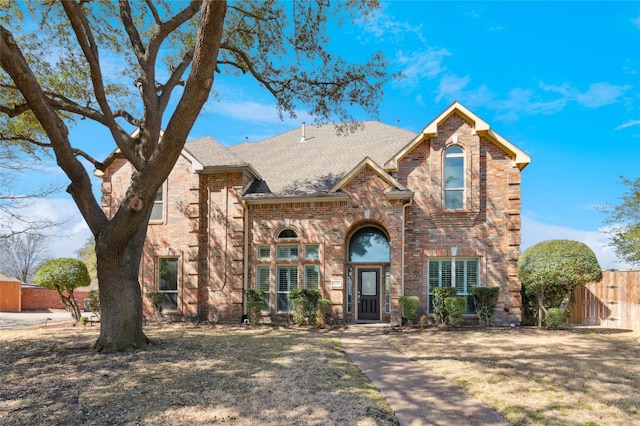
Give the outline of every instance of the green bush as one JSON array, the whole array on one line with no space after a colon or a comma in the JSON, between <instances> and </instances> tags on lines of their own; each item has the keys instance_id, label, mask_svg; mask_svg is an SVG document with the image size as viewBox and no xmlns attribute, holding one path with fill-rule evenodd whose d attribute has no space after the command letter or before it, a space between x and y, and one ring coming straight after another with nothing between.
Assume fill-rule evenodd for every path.
<instances>
[{"instance_id":1,"label":"green bush","mask_svg":"<svg viewBox=\"0 0 640 426\"><path fill-rule=\"evenodd\" d=\"M436 324L446 324L448 317L445 305L445 299L449 297L455 297L457 293L457 289L454 287L437 287L432 289L433 300L433 311L435 318Z\"/></svg>"},{"instance_id":2,"label":"green bush","mask_svg":"<svg viewBox=\"0 0 640 426\"><path fill-rule=\"evenodd\" d=\"M97 290L92 290L88 293L89 303L90 308L92 313L99 315L100 311L99 290L95 289Z\"/></svg>"},{"instance_id":3,"label":"green bush","mask_svg":"<svg viewBox=\"0 0 640 426\"><path fill-rule=\"evenodd\" d=\"M255 326L259 324L261 316L262 309L264 305L264 301L251 301L247 303L247 316L250 324Z\"/></svg>"},{"instance_id":4,"label":"green bush","mask_svg":"<svg viewBox=\"0 0 640 426\"><path fill-rule=\"evenodd\" d=\"M297 324L302 324L308 321L311 321L316 318L318 303L321 297L320 291L316 289L306 289L296 288L290 291L290 298L292 307L293 321Z\"/></svg>"},{"instance_id":5,"label":"green bush","mask_svg":"<svg viewBox=\"0 0 640 426\"><path fill-rule=\"evenodd\" d=\"M479 324L483 326L488 326L492 324L492 319L497 305L500 287L475 287L470 290L472 295L477 316L479 320Z\"/></svg>"},{"instance_id":6,"label":"green bush","mask_svg":"<svg viewBox=\"0 0 640 426\"><path fill-rule=\"evenodd\" d=\"M318 312L316 316L316 327L320 328L324 328L325 324L325 317L332 312L332 302L327 299L320 299L318 302Z\"/></svg>"},{"instance_id":7,"label":"green bush","mask_svg":"<svg viewBox=\"0 0 640 426\"><path fill-rule=\"evenodd\" d=\"M462 317L467 307L467 299L464 297L449 297L445 299L445 307L447 314L447 323L450 325L455 326L459 325L462 320Z\"/></svg>"},{"instance_id":8,"label":"green bush","mask_svg":"<svg viewBox=\"0 0 640 426\"><path fill-rule=\"evenodd\" d=\"M411 322L415 321L417 317L417 311L420 300L417 296L403 296L399 298L399 306L402 316Z\"/></svg>"},{"instance_id":9,"label":"green bush","mask_svg":"<svg viewBox=\"0 0 640 426\"><path fill-rule=\"evenodd\" d=\"M564 310L557 308L548 308L546 315L546 323L547 329L559 329L564 321Z\"/></svg>"},{"instance_id":10,"label":"green bush","mask_svg":"<svg viewBox=\"0 0 640 426\"><path fill-rule=\"evenodd\" d=\"M157 291L153 291L155 292L149 292L147 295L151 302L155 313L161 317L163 312L163 308L165 296L164 293Z\"/></svg>"},{"instance_id":11,"label":"green bush","mask_svg":"<svg viewBox=\"0 0 640 426\"><path fill-rule=\"evenodd\" d=\"M261 311L263 310L265 303L265 293L263 289L246 289L245 293L247 301L247 317L251 325L258 325L261 315Z\"/></svg>"}]
</instances>

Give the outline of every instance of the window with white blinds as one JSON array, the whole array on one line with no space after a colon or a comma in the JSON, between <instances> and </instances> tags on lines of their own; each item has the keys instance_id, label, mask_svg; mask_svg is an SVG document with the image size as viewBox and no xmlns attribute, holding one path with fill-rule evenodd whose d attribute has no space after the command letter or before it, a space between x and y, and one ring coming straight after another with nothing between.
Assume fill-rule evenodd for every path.
<instances>
[{"instance_id":1,"label":"window with white blinds","mask_svg":"<svg viewBox=\"0 0 640 426\"><path fill-rule=\"evenodd\" d=\"M479 258L429 258L428 274L429 296L430 312L432 308L432 299L433 289L437 287L456 287L458 297L467 297L467 313L472 313L476 310L473 304L473 299L470 294L470 289L479 285Z\"/></svg>"},{"instance_id":2,"label":"window with white blinds","mask_svg":"<svg viewBox=\"0 0 640 426\"><path fill-rule=\"evenodd\" d=\"M277 312L290 312L290 291L293 289L298 287L298 266L278 266L277 268L276 299L276 306Z\"/></svg>"},{"instance_id":3,"label":"window with white blinds","mask_svg":"<svg viewBox=\"0 0 640 426\"><path fill-rule=\"evenodd\" d=\"M256 289L261 289L264 291L265 303L262 310L269 310L270 292L270 266L258 266L256 270Z\"/></svg>"},{"instance_id":4,"label":"window with white blinds","mask_svg":"<svg viewBox=\"0 0 640 426\"><path fill-rule=\"evenodd\" d=\"M319 269L320 269L318 265L305 265L305 280L304 284L306 289L319 289Z\"/></svg>"},{"instance_id":5,"label":"window with white blinds","mask_svg":"<svg viewBox=\"0 0 640 426\"><path fill-rule=\"evenodd\" d=\"M297 259L298 257L298 246L288 245L290 246L277 246L277 259Z\"/></svg>"}]
</instances>

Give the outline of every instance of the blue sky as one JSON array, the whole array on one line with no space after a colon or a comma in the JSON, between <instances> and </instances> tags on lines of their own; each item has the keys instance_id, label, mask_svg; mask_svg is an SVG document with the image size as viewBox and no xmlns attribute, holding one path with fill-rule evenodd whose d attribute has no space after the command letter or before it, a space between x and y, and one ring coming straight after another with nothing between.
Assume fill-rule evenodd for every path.
<instances>
[{"instance_id":1,"label":"blue sky","mask_svg":"<svg viewBox=\"0 0 640 426\"><path fill-rule=\"evenodd\" d=\"M405 78L385 85L379 121L418 132L456 99L490 124L493 129L532 157L532 163L524 170L522 190L523 249L544 239L567 238L585 242L594 250L604 268L623 268L628 266L617 261L602 232L605 215L596 207L605 204L615 204L626 189L620 182L620 176L635 179L640 173L640 2L464 2L386 1L368 22L361 21L332 30L331 50L348 58L356 59L379 49L386 54L392 71L402 71ZM210 100L192 132L191 138L209 135L227 145L258 140L298 127L302 121L312 122L301 106L297 119L279 120L272 98L254 82L222 74L214 84L217 95ZM54 250L69 256L89 235L70 199L63 193L38 203L35 210L44 216L71 217L62 233L68 237L55 243ZM82 122L71 134L80 146L109 135ZM106 156L114 148L111 143L92 148L92 155ZM370 119L356 111L358 118Z\"/></svg>"}]
</instances>

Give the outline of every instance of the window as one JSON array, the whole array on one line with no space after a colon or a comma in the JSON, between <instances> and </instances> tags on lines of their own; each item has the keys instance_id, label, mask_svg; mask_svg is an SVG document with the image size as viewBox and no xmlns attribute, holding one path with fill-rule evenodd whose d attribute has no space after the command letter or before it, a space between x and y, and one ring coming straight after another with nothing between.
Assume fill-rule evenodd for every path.
<instances>
[{"instance_id":1,"label":"window","mask_svg":"<svg viewBox=\"0 0 640 426\"><path fill-rule=\"evenodd\" d=\"M352 312L352 308L353 296L352 297L353 289L353 282L352 278L353 270L352 268L348 268L347 277L347 288L346 292L347 304L347 313L351 313Z\"/></svg>"},{"instance_id":2,"label":"window","mask_svg":"<svg viewBox=\"0 0 640 426\"><path fill-rule=\"evenodd\" d=\"M319 265L305 265L305 282L304 284L306 289L319 289Z\"/></svg>"},{"instance_id":3,"label":"window","mask_svg":"<svg viewBox=\"0 0 640 426\"><path fill-rule=\"evenodd\" d=\"M371 227L365 227L355 232L349 243L349 261L355 263L377 263L381 262L388 263L390 258L390 249L389 242L384 232L377 228Z\"/></svg>"},{"instance_id":4,"label":"window","mask_svg":"<svg viewBox=\"0 0 640 426\"><path fill-rule=\"evenodd\" d=\"M258 246L257 249L257 259L261 259L261 260L270 258L270 246L266 245L262 246Z\"/></svg>"},{"instance_id":5,"label":"window","mask_svg":"<svg viewBox=\"0 0 640 426\"><path fill-rule=\"evenodd\" d=\"M464 209L464 176L465 172L464 167L464 151L458 146L452 146L445 151L444 170L444 200L445 209L449 210L460 209Z\"/></svg>"},{"instance_id":6,"label":"window","mask_svg":"<svg viewBox=\"0 0 640 426\"><path fill-rule=\"evenodd\" d=\"M154 203L151 214L150 221L159 222L163 221L164 205L164 184L157 190L155 198Z\"/></svg>"},{"instance_id":7,"label":"window","mask_svg":"<svg viewBox=\"0 0 640 426\"><path fill-rule=\"evenodd\" d=\"M258 266L256 269L256 289L261 289L264 291L265 303L262 309L268 311L270 308L269 300L270 300L270 266Z\"/></svg>"},{"instance_id":8,"label":"window","mask_svg":"<svg viewBox=\"0 0 640 426\"><path fill-rule=\"evenodd\" d=\"M177 292L178 286L178 258L159 258L158 265L158 291L164 294L164 298L163 311L176 311L178 307L178 296Z\"/></svg>"},{"instance_id":9,"label":"window","mask_svg":"<svg viewBox=\"0 0 640 426\"><path fill-rule=\"evenodd\" d=\"M277 249L277 258L280 259L297 259L298 257L298 246L278 246Z\"/></svg>"},{"instance_id":10,"label":"window","mask_svg":"<svg viewBox=\"0 0 640 426\"><path fill-rule=\"evenodd\" d=\"M470 289L479 285L479 263L477 258L444 258L440 259L429 259L428 280L429 287L430 311L432 311L432 289L436 287L455 287L457 290L457 295L463 297L467 297L467 309L466 313L472 313L476 310L473 305L473 299L470 293Z\"/></svg>"},{"instance_id":11,"label":"window","mask_svg":"<svg viewBox=\"0 0 640 426\"><path fill-rule=\"evenodd\" d=\"M319 245L306 245L305 248L305 259L311 260L318 259L319 257Z\"/></svg>"},{"instance_id":12,"label":"window","mask_svg":"<svg viewBox=\"0 0 640 426\"><path fill-rule=\"evenodd\" d=\"M290 312L290 291L293 289L298 287L298 271L297 266L277 266L277 284L276 288L277 306L276 305L277 312Z\"/></svg>"},{"instance_id":13,"label":"window","mask_svg":"<svg viewBox=\"0 0 640 426\"><path fill-rule=\"evenodd\" d=\"M388 266L385 269L385 313L390 313L391 311L390 294L391 290L390 269Z\"/></svg>"},{"instance_id":14,"label":"window","mask_svg":"<svg viewBox=\"0 0 640 426\"><path fill-rule=\"evenodd\" d=\"M298 237L297 233L294 230L290 229L283 229L278 235L278 237L279 239L296 238Z\"/></svg>"}]
</instances>

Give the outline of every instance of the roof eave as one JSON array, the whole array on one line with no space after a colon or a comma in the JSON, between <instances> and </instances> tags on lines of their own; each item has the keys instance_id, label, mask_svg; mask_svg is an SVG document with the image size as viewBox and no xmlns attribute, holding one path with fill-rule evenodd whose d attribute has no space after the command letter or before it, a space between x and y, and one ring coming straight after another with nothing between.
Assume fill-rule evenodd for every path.
<instances>
[{"instance_id":1,"label":"roof eave","mask_svg":"<svg viewBox=\"0 0 640 426\"><path fill-rule=\"evenodd\" d=\"M340 193L320 194L298 195L293 196L265 195L256 196L246 195L241 199L248 205L275 204L295 203L304 202L322 202L343 201L347 201L349 197L348 193L338 192Z\"/></svg>"}]
</instances>

